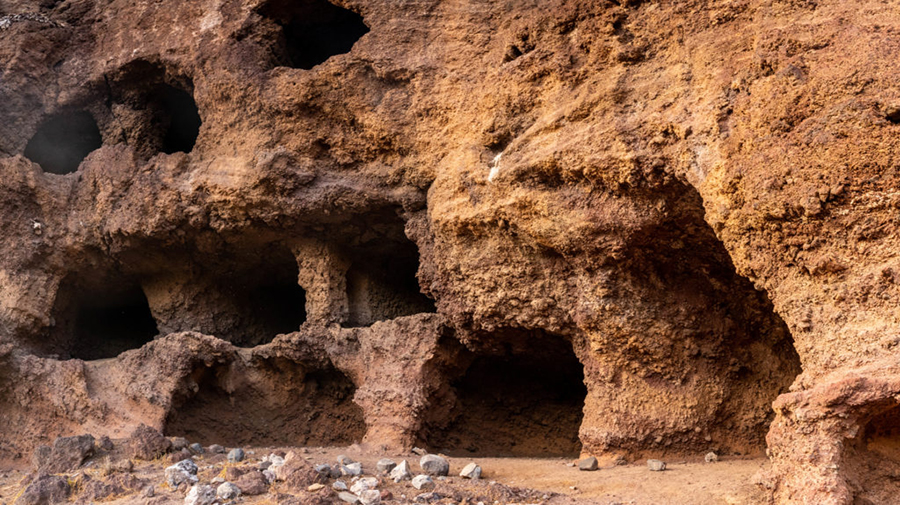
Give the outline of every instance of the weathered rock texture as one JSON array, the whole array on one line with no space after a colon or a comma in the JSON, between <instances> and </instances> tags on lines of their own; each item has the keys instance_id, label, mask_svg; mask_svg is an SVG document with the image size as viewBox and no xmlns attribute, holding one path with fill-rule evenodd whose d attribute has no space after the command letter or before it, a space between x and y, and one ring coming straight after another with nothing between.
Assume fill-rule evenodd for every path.
<instances>
[{"instance_id":1,"label":"weathered rock texture","mask_svg":"<svg viewBox=\"0 0 900 505\"><path fill-rule=\"evenodd\" d=\"M603 456L761 454L767 446L774 466L764 480L778 503L888 503L897 493L900 379L897 358L897 164L900 111L897 5L880 2L725 0L670 2L560 0L540 1L211 0L202 2L98 0L0 1L0 17L0 428L0 457L12 464L60 434L126 435L141 423L206 442L223 437L256 443L336 443L358 441L494 454L588 453Z\"/></svg>"}]
</instances>

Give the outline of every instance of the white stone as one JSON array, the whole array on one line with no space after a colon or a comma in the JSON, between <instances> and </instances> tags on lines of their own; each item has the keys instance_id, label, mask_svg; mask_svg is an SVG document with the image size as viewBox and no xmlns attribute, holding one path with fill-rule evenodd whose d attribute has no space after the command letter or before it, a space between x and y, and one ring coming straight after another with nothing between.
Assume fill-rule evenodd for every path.
<instances>
[{"instance_id":1,"label":"white stone","mask_svg":"<svg viewBox=\"0 0 900 505\"><path fill-rule=\"evenodd\" d=\"M431 477L427 475L421 474L412 479L412 485L418 490L430 491L435 488L435 484Z\"/></svg>"},{"instance_id":2,"label":"white stone","mask_svg":"<svg viewBox=\"0 0 900 505\"><path fill-rule=\"evenodd\" d=\"M208 485L193 485L184 501L185 505L212 505L216 500L216 490Z\"/></svg>"}]
</instances>

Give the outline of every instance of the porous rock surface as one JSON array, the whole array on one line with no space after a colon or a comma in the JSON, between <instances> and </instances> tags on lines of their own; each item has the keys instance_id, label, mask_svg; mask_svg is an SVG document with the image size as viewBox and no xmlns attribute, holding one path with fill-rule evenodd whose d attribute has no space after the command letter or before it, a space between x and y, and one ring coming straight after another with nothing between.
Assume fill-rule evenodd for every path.
<instances>
[{"instance_id":1,"label":"porous rock surface","mask_svg":"<svg viewBox=\"0 0 900 505\"><path fill-rule=\"evenodd\" d=\"M128 436L140 423L199 442L321 444L357 441L500 454L628 456L769 454L774 465L761 479L778 503L884 503L897 493L900 368L897 357L897 161L900 115L895 4L879 2L749 0L693 1L445 1L339 0L340 15L317 2L277 0L141 1L108 0L0 1L0 433L0 459L14 465L59 435ZM342 19L321 58L303 39L307 24ZM299 412L315 422L293 423Z\"/></svg>"}]
</instances>

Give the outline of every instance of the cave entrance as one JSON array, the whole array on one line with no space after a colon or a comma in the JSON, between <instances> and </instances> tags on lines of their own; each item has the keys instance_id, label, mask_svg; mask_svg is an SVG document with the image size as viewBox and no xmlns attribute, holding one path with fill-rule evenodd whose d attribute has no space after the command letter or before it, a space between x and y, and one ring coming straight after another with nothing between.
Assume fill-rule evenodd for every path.
<instances>
[{"instance_id":1,"label":"cave entrance","mask_svg":"<svg viewBox=\"0 0 900 505\"><path fill-rule=\"evenodd\" d=\"M288 65L293 68L310 69L324 62L333 56L348 53L356 42L369 31L361 16L349 10L335 5L325 0L307 0L301 1L277 0L267 3L261 11L262 15L273 20L282 27L285 45L284 50Z\"/></svg>"},{"instance_id":2,"label":"cave entrance","mask_svg":"<svg viewBox=\"0 0 900 505\"><path fill-rule=\"evenodd\" d=\"M841 471L857 488L854 504L876 505L896 503L896 497L900 495L900 482L897 478L900 473L900 406L881 407L882 411L871 418L859 432L855 438L845 441L841 467Z\"/></svg>"},{"instance_id":3,"label":"cave entrance","mask_svg":"<svg viewBox=\"0 0 900 505\"><path fill-rule=\"evenodd\" d=\"M426 421L426 446L452 455L505 456L529 457L578 456L581 448L579 434L586 394L583 366L574 354L571 343L564 338L539 331L506 331L501 335L492 334L489 341L493 347L469 354L467 369L451 384L456 399L446 419L430 419Z\"/></svg>"},{"instance_id":4,"label":"cave entrance","mask_svg":"<svg viewBox=\"0 0 900 505\"><path fill-rule=\"evenodd\" d=\"M44 172L56 174L66 174L76 172L83 160L93 151L102 146L102 139L98 126L92 115L84 111L78 111L58 114L46 119L39 127L37 131L27 144L24 153L25 157L39 164Z\"/></svg>"},{"instance_id":5,"label":"cave entrance","mask_svg":"<svg viewBox=\"0 0 900 505\"><path fill-rule=\"evenodd\" d=\"M349 311L348 318L344 323L344 327L357 327L368 326L376 322L422 313L432 313L436 311L434 300L423 294L418 281L419 257L417 245L407 238L404 232L404 223L394 215L387 215L379 225L364 225L359 235L375 237L365 244L360 244L353 248L350 255L351 263L346 275L346 291Z\"/></svg>"},{"instance_id":6,"label":"cave entrance","mask_svg":"<svg viewBox=\"0 0 900 505\"><path fill-rule=\"evenodd\" d=\"M179 152L191 153L196 143L202 122L197 105L193 97L193 82L187 77L170 75L161 65L145 61L135 61L110 77L110 95L112 112L116 119L117 137L134 148L144 160L160 153L171 154Z\"/></svg>"},{"instance_id":7,"label":"cave entrance","mask_svg":"<svg viewBox=\"0 0 900 505\"><path fill-rule=\"evenodd\" d=\"M104 282L88 281L69 277L60 286L54 306L52 317L53 322L47 339L38 345L43 355L66 359L96 360L116 357L124 351L139 348L154 339L158 332L156 323L151 313L147 299L140 285L135 280L118 278L105 278Z\"/></svg>"},{"instance_id":8,"label":"cave entrance","mask_svg":"<svg viewBox=\"0 0 900 505\"><path fill-rule=\"evenodd\" d=\"M361 441L366 429L362 409L353 402L355 387L348 377L332 366L308 368L284 359L264 360L246 368L240 364L197 368L188 379L185 390L189 392L177 400L167 418L165 431L168 436L180 436L204 444L272 446L276 445L307 446L349 445Z\"/></svg>"}]
</instances>

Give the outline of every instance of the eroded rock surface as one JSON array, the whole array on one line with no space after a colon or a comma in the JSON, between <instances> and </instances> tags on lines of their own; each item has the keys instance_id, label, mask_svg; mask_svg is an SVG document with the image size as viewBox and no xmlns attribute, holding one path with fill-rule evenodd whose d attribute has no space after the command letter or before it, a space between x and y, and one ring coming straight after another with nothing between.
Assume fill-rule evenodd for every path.
<instances>
[{"instance_id":1,"label":"eroded rock surface","mask_svg":"<svg viewBox=\"0 0 900 505\"><path fill-rule=\"evenodd\" d=\"M206 444L330 444L359 442L488 455L594 455L602 458L717 454L771 454L773 469L763 480L779 503L878 503L896 494L898 379L896 367L898 155L897 6L880 2L724 1L648 2L588 1L452 2L217 0L205 3L0 0L0 352L0 459L13 466L60 435L127 436L141 424Z\"/></svg>"}]
</instances>

